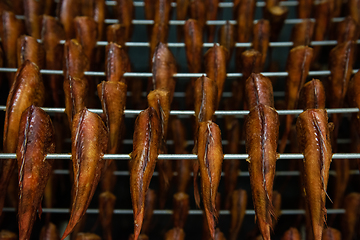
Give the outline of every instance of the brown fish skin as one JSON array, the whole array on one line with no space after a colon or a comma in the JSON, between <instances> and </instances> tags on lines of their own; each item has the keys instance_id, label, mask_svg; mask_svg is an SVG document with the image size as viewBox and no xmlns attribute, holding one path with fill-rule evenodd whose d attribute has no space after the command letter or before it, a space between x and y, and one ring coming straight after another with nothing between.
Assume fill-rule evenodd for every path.
<instances>
[{"instance_id":1,"label":"brown fish skin","mask_svg":"<svg viewBox=\"0 0 360 240\"><path fill-rule=\"evenodd\" d=\"M194 87L195 95L195 103L194 101L195 109L195 114L196 122L205 122L211 120L213 116L216 109L218 92L217 89L217 85L215 81L211 79L206 77L203 74L203 76L197 79L195 83L195 89Z\"/></svg>"},{"instance_id":2,"label":"brown fish skin","mask_svg":"<svg viewBox=\"0 0 360 240\"><path fill-rule=\"evenodd\" d=\"M107 160L103 160L103 156L107 150L108 138L108 132L105 125L101 119L97 114L90 112L85 108L74 116L71 132L72 142L72 157L74 177L74 181L72 203L69 222L61 239L63 240L69 235L85 213L90 203L102 174L106 168L107 164Z\"/></svg>"},{"instance_id":3,"label":"brown fish skin","mask_svg":"<svg viewBox=\"0 0 360 240\"><path fill-rule=\"evenodd\" d=\"M215 20L217 19L218 11L219 0L205 0L206 8L206 20L208 21ZM215 25L207 25L207 42L214 42L216 27Z\"/></svg>"},{"instance_id":4,"label":"brown fish skin","mask_svg":"<svg viewBox=\"0 0 360 240\"><path fill-rule=\"evenodd\" d=\"M41 37L45 51L45 63L44 67L47 69L56 70L62 70L64 51L64 46L60 44L60 40L64 38L65 33L63 28L60 22L55 18L44 14L42 24L42 37ZM43 78L46 78L51 90L52 98L54 103L54 107L59 107L63 106L64 98L64 93L58 90L62 87L63 76L59 75L50 74Z\"/></svg>"},{"instance_id":5,"label":"brown fish skin","mask_svg":"<svg viewBox=\"0 0 360 240\"><path fill-rule=\"evenodd\" d=\"M65 33L65 37L67 40L71 39L75 37L75 29L74 20L76 16L80 15L81 10L81 6L80 1L76 0L60 0L60 3L58 4L57 15L60 21L64 28Z\"/></svg>"},{"instance_id":6,"label":"brown fish skin","mask_svg":"<svg viewBox=\"0 0 360 240\"><path fill-rule=\"evenodd\" d=\"M226 78L226 61L228 53L226 49L218 44L214 44L214 46L207 51L204 56L204 58L205 72L210 79L214 80L217 85L218 92L217 101L217 106L218 108L220 102Z\"/></svg>"},{"instance_id":7,"label":"brown fish skin","mask_svg":"<svg viewBox=\"0 0 360 240\"><path fill-rule=\"evenodd\" d=\"M169 30L168 24L160 23L156 23L153 25L152 32L150 39L150 61L153 56L156 48L159 44L166 44L167 42Z\"/></svg>"},{"instance_id":8,"label":"brown fish skin","mask_svg":"<svg viewBox=\"0 0 360 240\"><path fill-rule=\"evenodd\" d=\"M184 29L184 37L186 54L187 62L188 69L190 73L197 73L201 72L202 66L202 62L203 56L202 52L203 46L203 34L202 29L198 21L194 19L189 19L185 22Z\"/></svg>"},{"instance_id":9,"label":"brown fish skin","mask_svg":"<svg viewBox=\"0 0 360 240\"><path fill-rule=\"evenodd\" d=\"M246 79L245 88L245 95L247 106L250 110L254 107L260 104L266 105L270 107L274 107L274 101L272 84L269 78L266 77L260 74L254 73L253 72L247 80Z\"/></svg>"},{"instance_id":10,"label":"brown fish skin","mask_svg":"<svg viewBox=\"0 0 360 240\"><path fill-rule=\"evenodd\" d=\"M145 209L143 225L141 230L141 234L149 234L153 225L152 218L156 203L157 198L156 191L149 188L146 194L145 205Z\"/></svg>"},{"instance_id":11,"label":"brown fish skin","mask_svg":"<svg viewBox=\"0 0 360 240\"><path fill-rule=\"evenodd\" d=\"M264 66L266 60L269 43L270 37L270 24L268 20L261 19L254 25L253 32L253 38L252 45L255 50L259 51L262 55L262 66Z\"/></svg>"},{"instance_id":12,"label":"brown fish skin","mask_svg":"<svg viewBox=\"0 0 360 240\"><path fill-rule=\"evenodd\" d=\"M170 99L170 106L172 102L175 89L176 81L172 76L177 73L176 61L172 53L166 45L160 42L155 49L152 59L152 89L164 89L169 91Z\"/></svg>"},{"instance_id":13,"label":"brown fish skin","mask_svg":"<svg viewBox=\"0 0 360 240\"><path fill-rule=\"evenodd\" d=\"M140 234L138 237L138 240L149 240L148 236L144 234ZM130 235L128 240L135 240L134 235L135 234L132 234Z\"/></svg>"},{"instance_id":14,"label":"brown fish skin","mask_svg":"<svg viewBox=\"0 0 360 240\"><path fill-rule=\"evenodd\" d=\"M355 107L359 108L360 106L360 71L358 71L351 79L349 82L347 97L350 107ZM360 123L359 121L360 119L360 115L358 112L356 115L356 120L358 128Z\"/></svg>"},{"instance_id":15,"label":"brown fish skin","mask_svg":"<svg viewBox=\"0 0 360 240\"><path fill-rule=\"evenodd\" d=\"M109 134L108 153L113 154L119 153L119 147L121 143L122 134L121 133L121 129L124 122L124 112L126 105L127 84L120 82L106 82L104 81L97 86L98 95L101 101L103 111L105 115L106 119L106 125L108 129Z\"/></svg>"},{"instance_id":16,"label":"brown fish skin","mask_svg":"<svg viewBox=\"0 0 360 240\"><path fill-rule=\"evenodd\" d=\"M115 195L110 192L106 191L108 192L104 192L99 195L99 214L100 222L102 227L103 235L103 239L106 240L111 240L112 238L112 218L114 210L116 199Z\"/></svg>"},{"instance_id":17,"label":"brown fish skin","mask_svg":"<svg viewBox=\"0 0 360 240\"><path fill-rule=\"evenodd\" d=\"M322 240L342 240L341 235L340 231L339 231L336 229L328 227L329 228L324 229L322 237Z\"/></svg>"},{"instance_id":18,"label":"brown fish skin","mask_svg":"<svg viewBox=\"0 0 360 240\"><path fill-rule=\"evenodd\" d=\"M275 174L275 169L277 157L276 148L277 150L277 142L279 131L279 118L277 112L270 106L260 103L251 109L246 119L246 150L249 155L248 159L249 165L250 180L254 205L257 224L264 240L270 240L270 231L273 227L274 222L276 218L274 207L272 201L272 192Z\"/></svg>"},{"instance_id":19,"label":"brown fish skin","mask_svg":"<svg viewBox=\"0 0 360 240\"><path fill-rule=\"evenodd\" d=\"M359 4L360 4L358 0L350 0L347 2L347 6L346 8L349 15L354 19L357 24L360 24L360 15Z\"/></svg>"},{"instance_id":20,"label":"brown fish skin","mask_svg":"<svg viewBox=\"0 0 360 240\"><path fill-rule=\"evenodd\" d=\"M78 42L82 45L84 54L85 54L90 63L91 68L93 68L95 63L94 53L97 40L98 39L97 24L94 19L86 16L83 16L79 17L79 16L74 19L75 31L76 38Z\"/></svg>"},{"instance_id":21,"label":"brown fish skin","mask_svg":"<svg viewBox=\"0 0 360 240\"><path fill-rule=\"evenodd\" d=\"M313 80L306 83L302 88L300 93L299 102L299 107L305 110L310 109L324 109L325 107L325 98L326 98L325 94L325 90L323 85L321 81L317 79L313 79Z\"/></svg>"},{"instance_id":22,"label":"brown fish skin","mask_svg":"<svg viewBox=\"0 0 360 240\"><path fill-rule=\"evenodd\" d=\"M116 43L109 43L106 47L105 72L107 81L117 82L121 82L126 83L126 79L123 76L125 72L131 72L131 69L130 60L124 48Z\"/></svg>"},{"instance_id":23,"label":"brown fish skin","mask_svg":"<svg viewBox=\"0 0 360 240\"><path fill-rule=\"evenodd\" d=\"M295 228L291 228L285 232L282 237L281 240L301 240L301 237L299 231Z\"/></svg>"},{"instance_id":24,"label":"brown fish skin","mask_svg":"<svg viewBox=\"0 0 360 240\"><path fill-rule=\"evenodd\" d=\"M177 228L184 228L190 207L189 202L189 195L183 192L179 192L175 194L174 193L173 202L173 217L174 227Z\"/></svg>"},{"instance_id":25,"label":"brown fish skin","mask_svg":"<svg viewBox=\"0 0 360 240\"><path fill-rule=\"evenodd\" d=\"M305 46L300 46L291 49L288 56L286 70L287 68L288 76L286 80L285 100L287 104L286 109L296 109L301 89L305 82L308 75L311 63L312 63L313 49L309 47ZM294 119L294 115L286 115L285 122L285 130L281 139L279 147L279 152L282 153L285 151L286 145L292 124Z\"/></svg>"},{"instance_id":26,"label":"brown fish skin","mask_svg":"<svg viewBox=\"0 0 360 240\"><path fill-rule=\"evenodd\" d=\"M245 213L247 205L247 194L246 190L240 189L233 191L232 198L232 204L230 214L231 212L231 222L229 238L230 240L234 240L238 239L238 237L245 215Z\"/></svg>"},{"instance_id":27,"label":"brown fish skin","mask_svg":"<svg viewBox=\"0 0 360 240\"><path fill-rule=\"evenodd\" d=\"M221 232L219 228L217 228L215 233L215 237L214 240L226 240L225 235Z\"/></svg>"},{"instance_id":28,"label":"brown fish skin","mask_svg":"<svg viewBox=\"0 0 360 240\"><path fill-rule=\"evenodd\" d=\"M105 26L104 20L105 20L106 9L105 0L93 0L87 1L89 0L83 0L81 4L82 6L82 15L89 17L94 19L94 20L97 24L97 40L104 40Z\"/></svg>"},{"instance_id":29,"label":"brown fish skin","mask_svg":"<svg viewBox=\"0 0 360 240\"><path fill-rule=\"evenodd\" d=\"M198 21L200 31L204 32L204 28L206 23L206 14L207 10L205 0L190 0L189 11L190 18L193 19L197 20L197 23Z\"/></svg>"},{"instance_id":30,"label":"brown fish skin","mask_svg":"<svg viewBox=\"0 0 360 240\"><path fill-rule=\"evenodd\" d=\"M259 73L261 72L263 68L262 63L262 57L260 52L256 50L252 49L251 49L244 51L241 55L241 60L243 68L242 74L243 72L243 78L242 76L243 81L241 82L244 82L250 77L251 73Z\"/></svg>"},{"instance_id":31,"label":"brown fish skin","mask_svg":"<svg viewBox=\"0 0 360 240\"><path fill-rule=\"evenodd\" d=\"M326 210L325 205L326 191L332 154L330 136L330 131L328 125L327 113L325 109L309 109L299 115L296 125L300 151L304 154L303 167L303 179L304 189L306 196L306 200L309 211L309 215L311 219L311 224L312 234L314 239L321 239L324 225L326 218Z\"/></svg>"},{"instance_id":32,"label":"brown fish skin","mask_svg":"<svg viewBox=\"0 0 360 240\"><path fill-rule=\"evenodd\" d=\"M171 16L171 8L172 10L171 3L173 1L167 0L155 0L154 13L154 23L161 23L168 24L169 21Z\"/></svg>"},{"instance_id":33,"label":"brown fish skin","mask_svg":"<svg viewBox=\"0 0 360 240\"><path fill-rule=\"evenodd\" d=\"M101 240L100 236L97 235L92 233L78 233L75 240Z\"/></svg>"},{"instance_id":34,"label":"brown fish skin","mask_svg":"<svg viewBox=\"0 0 360 240\"><path fill-rule=\"evenodd\" d=\"M69 77L64 79L63 87L65 95L65 114L66 112L68 119L70 127L71 126L73 119L75 115L86 107L88 103L88 82L86 78L78 78L69 76Z\"/></svg>"},{"instance_id":35,"label":"brown fish skin","mask_svg":"<svg viewBox=\"0 0 360 240\"><path fill-rule=\"evenodd\" d=\"M113 24L106 27L106 39L109 43L112 42L117 44L121 46L121 47L125 47L125 43L126 41L125 37L123 33L125 30L125 26L124 26L121 24Z\"/></svg>"},{"instance_id":36,"label":"brown fish skin","mask_svg":"<svg viewBox=\"0 0 360 240\"><path fill-rule=\"evenodd\" d=\"M219 32L218 37L220 45L224 47L227 51L228 52L227 57L227 64L229 64L233 50L235 46L235 26L228 21L226 21L226 24L221 27Z\"/></svg>"},{"instance_id":37,"label":"brown fish skin","mask_svg":"<svg viewBox=\"0 0 360 240\"><path fill-rule=\"evenodd\" d=\"M198 140L197 150L200 169L203 203L210 233L211 236L214 240L215 234L215 221L217 220L218 214L216 208L216 197L219 184L221 176L222 165L223 159L223 154L221 142L221 133L219 127L214 123L210 121L205 122L201 122L199 125Z\"/></svg>"},{"instance_id":38,"label":"brown fish skin","mask_svg":"<svg viewBox=\"0 0 360 240\"><path fill-rule=\"evenodd\" d=\"M24 26L22 21L16 18L14 13L9 11L2 11L2 26L1 37L2 45L5 55L5 66L11 68L17 68L17 40L24 32ZM9 85L10 86L12 85L14 80L15 74L11 73L12 74L7 74Z\"/></svg>"},{"instance_id":39,"label":"brown fish skin","mask_svg":"<svg viewBox=\"0 0 360 240\"><path fill-rule=\"evenodd\" d=\"M42 16L44 12L44 7L45 1L43 0L24 0L24 7L25 23L26 29L28 34L36 39L40 39L41 35L41 28L42 28L41 24L42 20Z\"/></svg>"},{"instance_id":40,"label":"brown fish skin","mask_svg":"<svg viewBox=\"0 0 360 240\"><path fill-rule=\"evenodd\" d=\"M237 184L237 180L239 175L240 169L240 162L236 159L232 159L224 162L223 165L223 170L225 174L224 178L225 192L225 200L224 209L230 209L232 196ZM240 125L238 119L233 119L230 124L230 126L227 130L227 139L229 143L227 147L227 153L231 154L235 154L239 152L240 136Z\"/></svg>"},{"instance_id":41,"label":"brown fish skin","mask_svg":"<svg viewBox=\"0 0 360 240\"><path fill-rule=\"evenodd\" d=\"M185 238L185 233L182 228L178 228L176 227L172 229L170 229L170 230L166 232L165 237L164 239L167 240L184 240Z\"/></svg>"},{"instance_id":42,"label":"brown fish skin","mask_svg":"<svg viewBox=\"0 0 360 240\"><path fill-rule=\"evenodd\" d=\"M26 60L29 60L37 65L40 69L44 68L45 55L45 51L43 45L43 44L37 42L37 41L38 40L33 37L24 35L20 37L19 37L17 41L17 62L18 60L17 66L21 66Z\"/></svg>"},{"instance_id":43,"label":"brown fish skin","mask_svg":"<svg viewBox=\"0 0 360 240\"><path fill-rule=\"evenodd\" d=\"M18 136L20 124L21 115L26 108L33 104L36 106L42 106L44 102L44 87L41 75L37 66L28 60L17 70L15 80L11 88L7 100L5 117L3 141L3 151L6 153L15 153L18 143L18 138L12 136ZM6 190L16 166L16 160L12 159L0 161L0 192L4 193ZM1 215L6 194L0 194L0 214Z\"/></svg>"},{"instance_id":44,"label":"brown fish skin","mask_svg":"<svg viewBox=\"0 0 360 240\"><path fill-rule=\"evenodd\" d=\"M50 118L45 111L32 105L24 111L21 117L20 123L18 144L16 154L17 152L19 195L18 216L19 214L19 239L30 239L32 228L36 218L37 210L39 210L39 216L41 213L41 202L46 184L50 176L54 159L45 159L47 154L55 152L55 132Z\"/></svg>"},{"instance_id":45,"label":"brown fish skin","mask_svg":"<svg viewBox=\"0 0 360 240\"><path fill-rule=\"evenodd\" d=\"M281 31L284 24L285 19L287 18L288 12L288 8L287 8L283 6L272 6L274 7L266 8L269 21L271 28L270 41L278 41L279 36Z\"/></svg>"},{"instance_id":46,"label":"brown fish skin","mask_svg":"<svg viewBox=\"0 0 360 240\"><path fill-rule=\"evenodd\" d=\"M140 113L136 120L133 141L133 150L131 154L131 159L132 167L130 173L130 190L134 214L134 240L138 239L142 226L144 214L145 200L145 196L149 186L151 178L153 174L160 149L161 131L160 119L156 110L150 107Z\"/></svg>"},{"instance_id":47,"label":"brown fish skin","mask_svg":"<svg viewBox=\"0 0 360 240\"><path fill-rule=\"evenodd\" d=\"M40 233L40 237L39 240L60 240L60 237L58 231L56 227L53 223L50 222L43 227L42 228Z\"/></svg>"},{"instance_id":48,"label":"brown fish skin","mask_svg":"<svg viewBox=\"0 0 360 240\"><path fill-rule=\"evenodd\" d=\"M134 17L134 10L133 1L131 0L116 0L117 4L116 10L119 22L121 24L125 26L125 31L124 33L126 42L127 42L131 39L132 33L132 21Z\"/></svg>"},{"instance_id":49,"label":"brown fish skin","mask_svg":"<svg viewBox=\"0 0 360 240\"><path fill-rule=\"evenodd\" d=\"M294 48L302 45L306 46L310 45L310 43L313 37L315 22L310 19L303 19L303 21L294 25L292 29L291 36L291 41L293 42L293 46Z\"/></svg>"},{"instance_id":50,"label":"brown fish skin","mask_svg":"<svg viewBox=\"0 0 360 240\"><path fill-rule=\"evenodd\" d=\"M342 21L338 23L337 28L337 43L340 44L346 42L350 40L352 41L356 41L358 39L359 35L359 26L354 19L350 16L348 16Z\"/></svg>"},{"instance_id":51,"label":"brown fish skin","mask_svg":"<svg viewBox=\"0 0 360 240\"><path fill-rule=\"evenodd\" d=\"M84 72L89 70L90 68L89 60L86 55L83 46L75 39L71 39L73 40L67 40L64 45L64 61L63 65L64 77L65 79L69 77L80 78L84 78Z\"/></svg>"},{"instance_id":52,"label":"brown fish skin","mask_svg":"<svg viewBox=\"0 0 360 240\"><path fill-rule=\"evenodd\" d=\"M360 194L355 192L349 194L345 197L344 202L345 213L342 217L341 225L342 227L342 235L344 240L349 240L353 239L356 234L357 227L358 215L360 212Z\"/></svg>"},{"instance_id":53,"label":"brown fish skin","mask_svg":"<svg viewBox=\"0 0 360 240\"><path fill-rule=\"evenodd\" d=\"M177 3L176 12L176 19L179 20L186 20L188 13L188 9L190 1L191 0L177 0L176 3ZM181 42L183 38L184 32L183 26L178 26L177 29L177 38L178 42Z\"/></svg>"},{"instance_id":54,"label":"brown fish skin","mask_svg":"<svg viewBox=\"0 0 360 240\"><path fill-rule=\"evenodd\" d=\"M314 0L301 0L298 2L297 11L297 17L303 19L307 19L312 17L313 4Z\"/></svg>"},{"instance_id":55,"label":"brown fish skin","mask_svg":"<svg viewBox=\"0 0 360 240\"><path fill-rule=\"evenodd\" d=\"M0 240L17 240L18 238L16 234L12 232L5 230L1 230L0 233Z\"/></svg>"}]
</instances>

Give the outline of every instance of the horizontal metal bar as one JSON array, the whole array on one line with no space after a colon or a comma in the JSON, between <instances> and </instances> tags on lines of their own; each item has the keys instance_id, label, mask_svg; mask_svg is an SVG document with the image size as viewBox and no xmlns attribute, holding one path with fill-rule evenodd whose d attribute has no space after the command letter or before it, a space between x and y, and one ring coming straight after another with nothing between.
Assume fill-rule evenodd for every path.
<instances>
[{"instance_id":1,"label":"horizontal metal bar","mask_svg":"<svg viewBox=\"0 0 360 240\"><path fill-rule=\"evenodd\" d=\"M43 208L42 211L44 213L62 213L60 214L69 213L71 209L64 208ZM284 209L282 210L281 211L281 215L303 215L305 214L305 210L299 209ZM129 215L133 214L133 210L131 209L115 209L113 214L118 214ZM152 212L156 215L171 215L173 214L173 210L168 209L170 210L155 210ZM327 214L343 214L345 213L345 209L327 209ZM200 210L189 210L189 215L202 215L204 211ZM86 213L89 214L97 214L99 213L99 209L87 209ZM4 207L3 210L5 212L15 212L15 208ZM230 211L228 210L220 210L219 213L221 215L230 215ZM255 215L255 211L253 210L246 210L245 213L247 215Z\"/></svg>"},{"instance_id":2,"label":"horizontal metal bar","mask_svg":"<svg viewBox=\"0 0 360 240\"><path fill-rule=\"evenodd\" d=\"M159 160L193 160L197 159L197 155L193 154L160 154L158 157ZM331 159L360 159L360 153L334 153ZM130 160L130 154L105 154L103 158L105 159L122 160ZM280 160L289 159L303 159L303 154L297 153L299 154L291 153L278 154ZM224 154L224 160L235 159L244 160L248 158L248 154ZM71 154L64 153L48 154L46 158L49 159L70 159ZM16 154L14 153L0 153L0 159L16 159Z\"/></svg>"},{"instance_id":3,"label":"horizontal metal bar","mask_svg":"<svg viewBox=\"0 0 360 240\"><path fill-rule=\"evenodd\" d=\"M178 78L197 78L207 74L205 73L177 73L173 75L173 77ZM148 77L152 77L152 73L146 72L143 73L139 72L127 72L122 76L127 77L141 77L145 78ZM261 74L268 77L284 77L288 76L288 72L262 72ZM319 71L309 71L309 76L326 76L331 74L330 70L323 70ZM63 75L63 71L61 70L52 70L42 69L39 73L46 74ZM87 76L106 76L105 72L104 72L87 71L83 73ZM235 78L242 77L242 73L227 73L227 78ZM0 68L0 72L16 72L18 68ZM356 73L359 69L353 69L352 73Z\"/></svg>"}]
</instances>

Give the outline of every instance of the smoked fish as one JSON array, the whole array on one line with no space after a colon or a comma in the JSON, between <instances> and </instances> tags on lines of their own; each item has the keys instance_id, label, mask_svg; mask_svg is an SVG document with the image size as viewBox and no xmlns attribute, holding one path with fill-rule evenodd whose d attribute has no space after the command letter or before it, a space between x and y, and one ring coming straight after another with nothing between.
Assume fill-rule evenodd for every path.
<instances>
[{"instance_id":1,"label":"smoked fish","mask_svg":"<svg viewBox=\"0 0 360 240\"><path fill-rule=\"evenodd\" d=\"M302 22L295 24L292 29L291 36L291 40L293 43L293 47L302 46L300 45L306 46L310 45L310 43L312 39L314 31L314 27L315 23L313 20L309 19L303 19Z\"/></svg>"},{"instance_id":2,"label":"smoked fish","mask_svg":"<svg viewBox=\"0 0 360 240\"><path fill-rule=\"evenodd\" d=\"M282 237L281 240L301 240L301 237L299 231L295 228L291 228L285 232Z\"/></svg>"},{"instance_id":3,"label":"smoked fish","mask_svg":"<svg viewBox=\"0 0 360 240\"><path fill-rule=\"evenodd\" d=\"M324 229L322 237L322 240L341 240L342 238L341 239L341 234L339 230L329 227L325 229Z\"/></svg>"},{"instance_id":4,"label":"smoked fish","mask_svg":"<svg viewBox=\"0 0 360 240\"><path fill-rule=\"evenodd\" d=\"M105 67L106 79L107 81L128 83L124 77L123 78L124 73L129 72L131 72L131 68L130 61L128 55L123 47L114 42L107 44L106 49Z\"/></svg>"},{"instance_id":5,"label":"smoked fish","mask_svg":"<svg viewBox=\"0 0 360 240\"><path fill-rule=\"evenodd\" d=\"M81 9L81 1L75 0L61 0L58 4L57 12L57 16L59 19L64 28L65 34L65 39L68 40L74 38L75 38L75 29L74 20L76 16L80 15Z\"/></svg>"},{"instance_id":6,"label":"smoked fish","mask_svg":"<svg viewBox=\"0 0 360 240\"><path fill-rule=\"evenodd\" d=\"M26 29L28 34L36 39L40 39L41 35L41 30L42 16L44 13L44 9L45 1L31 0L24 0L24 9L25 23Z\"/></svg>"},{"instance_id":7,"label":"smoked fish","mask_svg":"<svg viewBox=\"0 0 360 240\"><path fill-rule=\"evenodd\" d=\"M172 229L170 229L170 230L166 232L165 237L164 239L167 240L184 240L185 238L185 232L180 228L176 227Z\"/></svg>"},{"instance_id":8,"label":"smoked fish","mask_svg":"<svg viewBox=\"0 0 360 240\"><path fill-rule=\"evenodd\" d=\"M231 222L229 238L230 240L234 240L238 239L238 237L245 215L245 213L247 205L247 194L246 190L240 189L233 191L231 205L231 211L230 209L231 217Z\"/></svg>"},{"instance_id":9,"label":"smoked fish","mask_svg":"<svg viewBox=\"0 0 360 240\"><path fill-rule=\"evenodd\" d=\"M103 239L106 240L112 240L112 218L114 210L116 199L115 195L110 192L106 191L108 192L104 192L99 195L99 213L100 223L102 228L103 234Z\"/></svg>"},{"instance_id":10,"label":"smoked fish","mask_svg":"<svg viewBox=\"0 0 360 240\"><path fill-rule=\"evenodd\" d=\"M349 194L345 197L344 202L345 213L342 217L341 225L342 229L342 239L347 240L352 240L356 234L356 232L358 229L360 218L359 220L360 208L360 194L355 192Z\"/></svg>"},{"instance_id":11,"label":"smoked fish","mask_svg":"<svg viewBox=\"0 0 360 240\"><path fill-rule=\"evenodd\" d=\"M134 1L128 0L116 0L117 3L115 11L116 11L118 20L119 20L119 24L123 25L125 28L125 32L123 33L125 38L126 42L130 41L132 34L132 27L133 29L132 23L135 13L133 2Z\"/></svg>"},{"instance_id":12,"label":"smoked fish","mask_svg":"<svg viewBox=\"0 0 360 240\"><path fill-rule=\"evenodd\" d=\"M174 227L177 228L184 228L186 220L188 216L190 207L189 202L189 195L183 192L179 192L175 194L174 193L173 202L173 217Z\"/></svg>"},{"instance_id":13,"label":"smoked fish","mask_svg":"<svg viewBox=\"0 0 360 240\"><path fill-rule=\"evenodd\" d=\"M149 234L153 225L153 216L154 210L156 206L157 195L155 190L149 188L146 194L145 207L144 219L143 224L141 231L141 234Z\"/></svg>"},{"instance_id":14,"label":"smoked fish","mask_svg":"<svg viewBox=\"0 0 360 240\"><path fill-rule=\"evenodd\" d=\"M19 37L17 41L17 62L18 60L17 66L21 66L26 60L29 60L37 65L40 69L44 68L45 55L45 51L43 45L43 44L37 42L37 39L33 37L24 35L20 37Z\"/></svg>"},{"instance_id":15,"label":"smoked fish","mask_svg":"<svg viewBox=\"0 0 360 240\"><path fill-rule=\"evenodd\" d=\"M41 229L40 236L39 240L60 240L59 232L58 231L54 223L49 222L48 224L47 224Z\"/></svg>"}]
</instances>

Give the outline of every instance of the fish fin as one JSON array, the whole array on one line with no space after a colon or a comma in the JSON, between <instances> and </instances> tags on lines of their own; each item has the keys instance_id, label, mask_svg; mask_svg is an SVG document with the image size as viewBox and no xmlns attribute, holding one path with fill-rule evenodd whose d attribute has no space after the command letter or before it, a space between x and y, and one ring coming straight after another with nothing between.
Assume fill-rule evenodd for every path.
<instances>
[{"instance_id":1,"label":"fish fin","mask_svg":"<svg viewBox=\"0 0 360 240\"><path fill-rule=\"evenodd\" d=\"M196 204L197 207L200 208L200 197L199 190L198 186L197 179L199 168L199 162L196 160L195 159L193 166L193 173L194 177L193 175L194 185L194 196Z\"/></svg>"}]
</instances>

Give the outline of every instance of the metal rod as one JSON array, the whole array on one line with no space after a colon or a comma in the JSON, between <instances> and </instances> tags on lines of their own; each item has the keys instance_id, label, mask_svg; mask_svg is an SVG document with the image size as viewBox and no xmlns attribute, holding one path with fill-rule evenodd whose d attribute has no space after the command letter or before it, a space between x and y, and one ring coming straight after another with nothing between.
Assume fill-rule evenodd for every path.
<instances>
[{"instance_id":1,"label":"metal rod","mask_svg":"<svg viewBox=\"0 0 360 240\"><path fill-rule=\"evenodd\" d=\"M63 208L43 208L42 211L44 213L58 213L62 214L69 213L71 209ZM299 209L283 209L285 210L281 210L281 215L303 215L305 214L305 210ZM115 209L113 214L118 214L131 215L133 214L133 210L131 209ZM171 215L173 214L173 210L168 209L170 210L154 210L153 214L158 215ZM343 214L345 213L345 209L327 209L327 214ZM192 215L202 215L204 211L200 210L189 210L189 214ZM86 213L89 214L98 214L100 210L96 209L87 209ZM5 212L15 212L15 208L4 207L3 210ZM221 215L230 215L230 211L228 210L220 210L219 213ZM254 215L256 211L252 210L246 210L245 214L248 215Z\"/></svg>"},{"instance_id":2,"label":"metal rod","mask_svg":"<svg viewBox=\"0 0 360 240\"><path fill-rule=\"evenodd\" d=\"M197 155L193 154L160 154L157 159L164 160L192 160L197 159ZM334 153L332 159L360 159L360 153ZM130 154L105 154L103 158L105 159L124 160L130 160ZM279 154L279 160L290 159L303 159L303 154L297 153L299 154L291 153L286 153L282 154ZM48 154L46 158L49 159L70 159L71 154L65 153L57 153L55 154ZM234 159L244 160L248 158L248 154L225 154L224 157L225 160ZM16 159L16 153L0 153L0 159Z\"/></svg>"}]
</instances>

